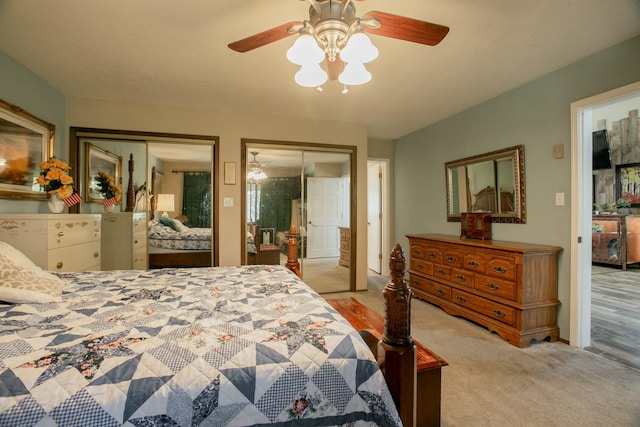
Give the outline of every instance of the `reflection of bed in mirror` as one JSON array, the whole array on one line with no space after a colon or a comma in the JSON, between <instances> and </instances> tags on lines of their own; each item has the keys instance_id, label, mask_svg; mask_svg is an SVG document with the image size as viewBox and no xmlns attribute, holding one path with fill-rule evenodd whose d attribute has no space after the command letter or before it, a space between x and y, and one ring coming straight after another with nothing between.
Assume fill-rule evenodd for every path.
<instances>
[{"instance_id":1,"label":"reflection of bed in mirror","mask_svg":"<svg viewBox=\"0 0 640 427\"><path fill-rule=\"evenodd\" d=\"M254 224L248 226L246 238L247 238L246 246L247 248L247 265L276 265L280 264L281 245L275 243L275 232L273 228L265 229L261 229ZM267 240L266 236L269 236Z\"/></svg>"},{"instance_id":2,"label":"reflection of bed in mirror","mask_svg":"<svg viewBox=\"0 0 640 427\"><path fill-rule=\"evenodd\" d=\"M188 228L181 220L165 217L150 221L148 229L149 268L178 267L194 267L211 266L211 250L212 230L208 228Z\"/></svg>"},{"instance_id":3,"label":"reflection of bed in mirror","mask_svg":"<svg viewBox=\"0 0 640 427\"><path fill-rule=\"evenodd\" d=\"M496 208L496 201L495 188L487 186L487 187L483 189L474 195L473 211L487 211L494 212ZM499 200L500 206L499 213L514 212L514 207L513 192L505 191L500 190L500 198Z\"/></svg>"}]
</instances>

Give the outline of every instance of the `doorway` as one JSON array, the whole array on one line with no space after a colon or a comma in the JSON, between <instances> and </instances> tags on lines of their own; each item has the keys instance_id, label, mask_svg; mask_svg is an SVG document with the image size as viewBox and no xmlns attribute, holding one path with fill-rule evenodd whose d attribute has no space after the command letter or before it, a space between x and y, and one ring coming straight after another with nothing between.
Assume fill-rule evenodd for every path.
<instances>
[{"instance_id":1,"label":"doorway","mask_svg":"<svg viewBox=\"0 0 640 427\"><path fill-rule=\"evenodd\" d=\"M351 177L355 175L355 147L254 140L243 140L242 180L246 190L242 208L242 238L243 264L285 264L290 227L295 226L298 232L298 254L303 280L319 293L346 291L355 288L354 248L350 243L355 215L352 202L355 198L355 185Z\"/></svg>"},{"instance_id":2,"label":"doorway","mask_svg":"<svg viewBox=\"0 0 640 427\"><path fill-rule=\"evenodd\" d=\"M389 276L389 267L387 261L391 246L389 242L390 228L389 171L389 159L369 159L367 164L368 168L367 194L368 248L367 256L369 273L378 275Z\"/></svg>"},{"instance_id":3,"label":"doorway","mask_svg":"<svg viewBox=\"0 0 640 427\"><path fill-rule=\"evenodd\" d=\"M571 103L572 163L572 179L571 186L572 192L575 196L572 201L572 220L571 233L572 238L571 251L571 302L570 325L570 344L582 348L589 346L591 342L591 283L592 279L591 262L592 200L593 195L592 180L592 144L591 137L593 129L593 108L617 102L635 96L640 96L640 81L611 91Z\"/></svg>"}]
</instances>

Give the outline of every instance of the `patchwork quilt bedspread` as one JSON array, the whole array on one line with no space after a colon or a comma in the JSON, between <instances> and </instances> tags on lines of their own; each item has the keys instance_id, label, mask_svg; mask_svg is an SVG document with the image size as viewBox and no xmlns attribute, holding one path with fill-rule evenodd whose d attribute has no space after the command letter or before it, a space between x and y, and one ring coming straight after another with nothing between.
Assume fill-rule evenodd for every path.
<instances>
[{"instance_id":1,"label":"patchwork quilt bedspread","mask_svg":"<svg viewBox=\"0 0 640 427\"><path fill-rule=\"evenodd\" d=\"M148 241L150 245L167 249L196 250L211 250L211 228L190 228L186 231L177 231L161 224L149 227Z\"/></svg>"},{"instance_id":2,"label":"patchwork quilt bedspread","mask_svg":"<svg viewBox=\"0 0 640 427\"><path fill-rule=\"evenodd\" d=\"M324 300L283 266L247 266L233 267L68 273L59 275L66 283L62 303L0 305L0 425L21 426L35 425L86 426L250 426L401 425L383 376L359 334Z\"/></svg>"}]
</instances>

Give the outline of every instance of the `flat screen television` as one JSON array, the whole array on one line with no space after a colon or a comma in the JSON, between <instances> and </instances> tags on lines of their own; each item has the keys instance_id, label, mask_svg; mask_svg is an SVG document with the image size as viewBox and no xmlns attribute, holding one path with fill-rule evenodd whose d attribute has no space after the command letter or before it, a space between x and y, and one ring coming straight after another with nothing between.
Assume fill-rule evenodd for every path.
<instances>
[{"instance_id":1,"label":"flat screen television","mask_svg":"<svg viewBox=\"0 0 640 427\"><path fill-rule=\"evenodd\" d=\"M593 154L592 161L592 170L608 169L612 168L610 146L607 130L599 130L592 133L592 150Z\"/></svg>"}]
</instances>

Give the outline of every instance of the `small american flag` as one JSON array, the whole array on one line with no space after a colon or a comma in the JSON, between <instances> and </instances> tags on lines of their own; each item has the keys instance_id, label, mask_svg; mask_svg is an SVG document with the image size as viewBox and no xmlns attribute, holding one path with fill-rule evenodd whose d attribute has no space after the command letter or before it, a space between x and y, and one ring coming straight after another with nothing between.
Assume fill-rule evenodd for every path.
<instances>
[{"instance_id":1,"label":"small american flag","mask_svg":"<svg viewBox=\"0 0 640 427\"><path fill-rule=\"evenodd\" d=\"M117 204L117 201L115 197L110 197L112 198L104 198L103 201L104 206L107 207Z\"/></svg>"},{"instance_id":2,"label":"small american flag","mask_svg":"<svg viewBox=\"0 0 640 427\"><path fill-rule=\"evenodd\" d=\"M82 199L81 195L74 188L74 191L72 195L65 199L64 198L64 203L69 207L71 207L75 205L81 201Z\"/></svg>"}]
</instances>

